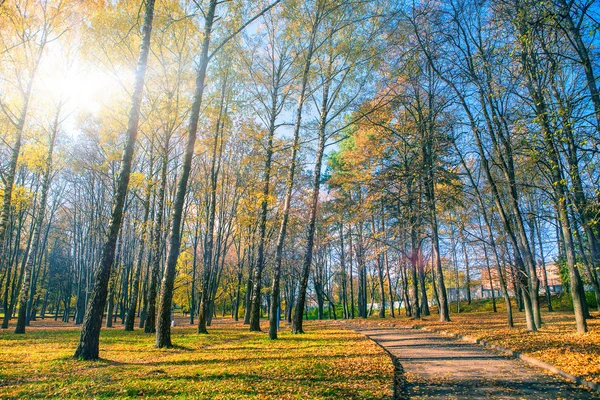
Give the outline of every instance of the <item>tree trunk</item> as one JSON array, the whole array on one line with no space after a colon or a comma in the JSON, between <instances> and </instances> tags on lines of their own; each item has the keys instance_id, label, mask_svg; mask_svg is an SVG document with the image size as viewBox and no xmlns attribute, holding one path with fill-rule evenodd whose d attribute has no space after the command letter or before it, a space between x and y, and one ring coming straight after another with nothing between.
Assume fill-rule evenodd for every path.
<instances>
[{"instance_id":1,"label":"tree trunk","mask_svg":"<svg viewBox=\"0 0 600 400\"><path fill-rule=\"evenodd\" d=\"M213 252L216 209L217 179L218 179L217 158L221 156L218 152L219 146L219 137L223 127L221 123L224 107L227 85L227 75L223 79L222 84L218 118L217 117L213 144L210 175L210 192L208 198L208 206L206 234L204 244L202 283L202 287L199 304L197 333L208 334L207 327L210 323L212 314L208 310L209 304L211 300L211 293L210 284L213 273L213 267L216 262Z\"/></svg>"},{"instance_id":2,"label":"tree trunk","mask_svg":"<svg viewBox=\"0 0 600 400\"><path fill-rule=\"evenodd\" d=\"M463 234L462 246L465 264L465 283L466 287L467 303L470 304L472 300L471 295L471 285L469 265L469 259L465 241L466 240Z\"/></svg>"},{"instance_id":3,"label":"tree trunk","mask_svg":"<svg viewBox=\"0 0 600 400\"><path fill-rule=\"evenodd\" d=\"M170 232L170 242L169 251L161 284L161 294L158 312L155 347L172 347L170 334L172 298L175 275L175 269L180 250L181 239L180 234L182 219L183 209L194 149L197 134L200 109L204 92L207 67L209 62L209 48L217 0L210 0L205 16L204 37L201 50L198 74L196 78L196 86L190 114L187 145L185 149L183 165L177 186L173 208L172 224Z\"/></svg>"},{"instance_id":4,"label":"tree trunk","mask_svg":"<svg viewBox=\"0 0 600 400\"><path fill-rule=\"evenodd\" d=\"M470 182L475 191L476 195L488 234L492 250L494 254L496 268L507 310L507 318L509 327L514 327L514 324L512 312L512 306L509 295L508 288L501 265L495 240L493 234L493 230L489 219L488 212L481 193L471 171L468 167L461 152L458 149L455 142L454 144L455 148L460 158L462 166L466 172ZM477 135L477 129L472 116L467 110L473 131ZM466 102L462 105L466 108ZM487 161L485 163L487 166Z\"/></svg>"},{"instance_id":5,"label":"tree trunk","mask_svg":"<svg viewBox=\"0 0 600 400\"><path fill-rule=\"evenodd\" d=\"M281 267L283 255L283 251L288 223L295 176L297 153L299 149L300 130L301 126L303 106L305 101L306 91L314 48L316 32L319 24L319 13L313 24L305 61L296 113L296 119L294 127L294 133L291 158L286 185L286 192L282 219L278 236L274 266L272 285L272 301L270 313L269 328L269 339L277 339L277 318L276 314L280 303L280 287Z\"/></svg>"},{"instance_id":6,"label":"tree trunk","mask_svg":"<svg viewBox=\"0 0 600 400\"><path fill-rule=\"evenodd\" d=\"M392 318L395 318L394 303L394 292L390 272L388 256L387 247L387 233L385 225L385 216L383 208L383 202L382 205L382 230L384 238L386 244L386 248L384 248L383 256L384 256L385 271L388 284L388 288L390 301L390 314Z\"/></svg>"},{"instance_id":7,"label":"tree trunk","mask_svg":"<svg viewBox=\"0 0 600 400\"><path fill-rule=\"evenodd\" d=\"M417 269L418 269L418 258L420 255L420 249L417 242L417 234L416 229L413 224L411 228L411 254L410 258L411 268L412 294L413 294L411 304L412 302L411 316L416 319L421 319L421 310L419 304L419 285Z\"/></svg>"},{"instance_id":8,"label":"tree trunk","mask_svg":"<svg viewBox=\"0 0 600 400\"><path fill-rule=\"evenodd\" d=\"M163 257L162 247L163 229L164 221L163 223L166 195L167 176L168 168L170 141L171 135L168 131L165 135L163 148L160 184L158 195L158 208L154 224L152 238L151 261L149 284L147 291L147 306L145 318L144 329L144 333L155 333L156 329L156 304L158 280L160 272L160 268Z\"/></svg>"},{"instance_id":9,"label":"tree trunk","mask_svg":"<svg viewBox=\"0 0 600 400\"><path fill-rule=\"evenodd\" d=\"M496 301L495 294L495 290L493 284L493 280L492 278L487 247L484 243L483 245L484 251L484 255L486 262L486 267L488 275L488 279L490 286L492 299L493 311L495 314L497 311Z\"/></svg>"},{"instance_id":10,"label":"tree trunk","mask_svg":"<svg viewBox=\"0 0 600 400\"><path fill-rule=\"evenodd\" d=\"M52 167L54 147L60 122L60 106L56 113L49 140L48 147L48 153L46 157L42 181L41 196L37 213L34 220L33 231L33 238L31 246L25 257L26 258L23 285L21 289L19 309L15 333L21 334L25 332L25 326L27 322L27 317L26 313L30 287L34 264L38 255L38 250L40 245L42 228L46 210L47 197L50 186L52 175Z\"/></svg>"},{"instance_id":11,"label":"tree trunk","mask_svg":"<svg viewBox=\"0 0 600 400\"><path fill-rule=\"evenodd\" d=\"M313 255L314 240L318 207L321 177L321 169L326 140L325 133L328 111L327 109L331 80L327 79L323 88L323 93L322 108L320 112L319 135L315 167L313 174L313 187L311 195L310 214L307 231L307 241L304 259L302 265L300 286L293 319L292 328L292 333L297 334L304 333L302 325L303 319L303 311L306 305L306 293Z\"/></svg>"},{"instance_id":12,"label":"tree trunk","mask_svg":"<svg viewBox=\"0 0 600 400\"><path fill-rule=\"evenodd\" d=\"M265 258L266 226L267 216L268 198L270 190L271 167L273 152L273 143L276 126L277 110L278 106L279 84L281 76L273 77L275 86L273 89L272 100L266 151L267 153L263 173L263 186L259 218L259 229L257 262L255 270L254 281L250 305L251 309L250 316L250 331L260 331L260 312L262 281L262 274L264 266Z\"/></svg>"},{"instance_id":13,"label":"tree trunk","mask_svg":"<svg viewBox=\"0 0 600 400\"><path fill-rule=\"evenodd\" d=\"M434 264L436 272L437 286L440 304L438 306L439 308L440 322L449 322L450 320L447 297L441 261L439 238L434 183L435 179L432 165L431 154L428 154L426 165L429 165L427 175L427 180L425 185L429 208L432 240L432 261Z\"/></svg>"},{"instance_id":14,"label":"tree trunk","mask_svg":"<svg viewBox=\"0 0 600 400\"><path fill-rule=\"evenodd\" d=\"M154 12L154 0L146 0L142 42L135 77L135 81L127 130L126 144L117 181L117 191L115 195L115 203L102 251L101 260L95 272L94 286L89 300L84 319L79 344L75 352L75 357L87 360L97 359L99 351L99 338L111 269L115 258L115 248L122 221L124 205L128 187L135 143L137 136L144 82L147 65Z\"/></svg>"},{"instance_id":15,"label":"tree trunk","mask_svg":"<svg viewBox=\"0 0 600 400\"><path fill-rule=\"evenodd\" d=\"M575 252L568 212L566 197L568 193L565 180L562 179L561 165L555 143L554 135L551 129L551 124L548 118L546 101L538 84L539 80L537 75L539 66L535 60L530 41L527 36L526 23L521 17L516 23L520 36L521 48L521 59L526 78L526 85L529 93L535 105L535 111L542 133L550 166L550 171L553 182L553 187L556 198L556 205L564 241L564 248L571 280L570 284L577 329L579 333L587 333L587 324L585 319L584 308L585 299L580 291L581 281L577 270Z\"/></svg>"},{"instance_id":16,"label":"tree trunk","mask_svg":"<svg viewBox=\"0 0 600 400\"><path fill-rule=\"evenodd\" d=\"M152 185L148 181L144 203L144 213L142 225L142 234L139 246L139 250L137 255L135 267L133 274L133 279L130 303L127 312L125 323L125 331L133 331L134 327L140 282L140 278L144 256L145 246L148 228L148 222L150 207L150 201L152 189ZM153 171L153 155L151 150L149 173L149 177L152 177ZM152 150L154 144L152 141L151 146Z\"/></svg>"},{"instance_id":17,"label":"tree trunk","mask_svg":"<svg viewBox=\"0 0 600 400\"><path fill-rule=\"evenodd\" d=\"M347 294L347 275L346 268L345 251L343 235L344 236L343 226L343 222L340 222L340 230L339 234L340 244L340 265L342 277L341 278L341 293L343 312L343 319L349 319L349 314Z\"/></svg>"},{"instance_id":18,"label":"tree trunk","mask_svg":"<svg viewBox=\"0 0 600 400\"><path fill-rule=\"evenodd\" d=\"M114 291L114 287L115 281L113 280L109 287L108 296L107 310L106 312L107 316L105 324L106 328L112 328L113 326L113 320L114 302L114 298L115 296Z\"/></svg>"},{"instance_id":19,"label":"tree trunk","mask_svg":"<svg viewBox=\"0 0 600 400\"><path fill-rule=\"evenodd\" d=\"M22 285L22 280L24 273L26 265L27 258L23 257L20 264L21 264L20 268L18 272L15 264L15 274L12 280L12 286L10 291L9 300L4 303L8 302L8 308L5 312L3 319L2 325L2 329L7 329L9 321L12 317L16 303L17 296L15 294L16 288ZM31 246L34 235L33 230L29 234L27 243L26 245L25 254L28 254ZM7 285L6 290L8 293L9 282L7 279ZM14 261L17 262L18 258Z\"/></svg>"},{"instance_id":20,"label":"tree trunk","mask_svg":"<svg viewBox=\"0 0 600 400\"><path fill-rule=\"evenodd\" d=\"M350 314L352 319L356 318L355 317L354 291L353 263L353 254L352 233L350 225L348 230L349 250L349 269L350 291Z\"/></svg>"},{"instance_id":21,"label":"tree trunk","mask_svg":"<svg viewBox=\"0 0 600 400\"><path fill-rule=\"evenodd\" d=\"M196 310L196 280L198 252L198 246L200 231L199 233L200 226L200 222L198 219L195 224L195 229L193 243L193 251L192 274L191 286L190 301L190 318L189 316L190 325L194 325L194 321Z\"/></svg>"},{"instance_id":22,"label":"tree trunk","mask_svg":"<svg viewBox=\"0 0 600 400\"><path fill-rule=\"evenodd\" d=\"M419 280L421 292L421 302L420 300L421 308L421 314L425 316L430 316L430 311L428 302L427 291L425 283L425 267L422 255L418 260L418 270Z\"/></svg>"},{"instance_id":23,"label":"tree trunk","mask_svg":"<svg viewBox=\"0 0 600 400\"><path fill-rule=\"evenodd\" d=\"M246 284L246 291L244 301L245 308L244 313L244 325L249 324L250 320L250 303L251 295L253 284L252 284L254 277L253 278L254 272L254 244L253 244L249 255L248 276L248 280Z\"/></svg>"},{"instance_id":24,"label":"tree trunk","mask_svg":"<svg viewBox=\"0 0 600 400\"><path fill-rule=\"evenodd\" d=\"M377 242L375 241L374 245L375 247L375 252L380 290L381 304L379 311L379 318L385 318L385 310L386 306L385 297L385 292L383 264L383 255ZM377 233L374 214L371 215L372 229L372 233L374 237L378 234Z\"/></svg>"}]
</instances>

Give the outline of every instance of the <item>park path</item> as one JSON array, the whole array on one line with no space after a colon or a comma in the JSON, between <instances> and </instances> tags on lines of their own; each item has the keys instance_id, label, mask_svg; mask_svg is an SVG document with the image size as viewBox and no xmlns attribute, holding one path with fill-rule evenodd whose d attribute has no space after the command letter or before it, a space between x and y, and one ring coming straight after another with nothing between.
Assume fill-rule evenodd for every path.
<instances>
[{"instance_id":1,"label":"park path","mask_svg":"<svg viewBox=\"0 0 600 400\"><path fill-rule=\"evenodd\" d=\"M447 399L594 399L600 399L598 395L539 369L532 367L517 359L498 354L474 344L467 343L432 332L407 328L388 328L382 329L361 327L355 329L377 343L397 358L404 370L405 398Z\"/></svg>"}]
</instances>

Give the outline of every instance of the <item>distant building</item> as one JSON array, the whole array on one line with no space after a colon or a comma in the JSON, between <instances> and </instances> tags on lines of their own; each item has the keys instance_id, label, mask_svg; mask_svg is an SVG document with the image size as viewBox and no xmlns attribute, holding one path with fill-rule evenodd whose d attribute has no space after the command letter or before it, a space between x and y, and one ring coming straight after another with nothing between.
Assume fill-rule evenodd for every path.
<instances>
[{"instance_id":1,"label":"distant building","mask_svg":"<svg viewBox=\"0 0 600 400\"><path fill-rule=\"evenodd\" d=\"M562 293L564 290L563 284L561 280L558 265L554 263L546 264L546 271L548 282L548 287L551 294L555 294ZM472 298L491 298L492 290L490 284L490 280L486 270L481 279L483 283L479 289L480 293L476 294L472 287ZM491 271L493 289L495 297L502 297L502 293L496 269L492 269ZM537 275L540 281L540 294L545 294L545 289L542 264L538 264L537 271ZM515 287L512 274L508 273L505 277L506 281L507 281L509 294L513 297ZM466 298L466 290L464 293L464 298ZM461 291L461 298L463 298L463 294Z\"/></svg>"}]
</instances>

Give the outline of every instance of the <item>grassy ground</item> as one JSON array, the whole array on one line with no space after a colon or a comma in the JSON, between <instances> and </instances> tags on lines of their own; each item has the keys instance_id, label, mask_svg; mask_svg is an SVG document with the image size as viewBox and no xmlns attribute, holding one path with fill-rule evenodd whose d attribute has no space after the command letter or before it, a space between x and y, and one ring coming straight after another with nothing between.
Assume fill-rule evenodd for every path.
<instances>
[{"instance_id":1,"label":"grassy ground","mask_svg":"<svg viewBox=\"0 0 600 400\"><path fill-rule=\"evenodd\" d=\"M576 334L574 316L570 310L571 306L568 295L553 297L553 306L559 311L549 312L542 311L543 326L537 333L527 332L524 313L517 311L513 304L515 327L511 329L507 326L504 301L499 298L497 314L492 312L491 301L472 302L472 305L461 304L462 313L456 314L456 303L450 304L451 316L451 323L440 323L436 311L432 309L432 315L416 320L402 316L393 320L389 316L386 322L376 319L361 322L367 324L392 324L402 326L420 325L485 340L537 358L554 365L572 374L600 383L600 316L595 308L589 308L593 318L588 321L589 332L585 334Z\"/></svg>"},{"instance_id":2,"label":"grassy ground","mask_svg":"<svg viewBox=\"0 0 600 400\"><path fill-rule=\"evenodd\" d=\"M228 320L216 320L209 335L198 335L189 326L173 328L172 337L176 349L154 349L154 335L147 335L140 331L124 332L121 328L103 329L101 337L101 360L96 362L76 361L72 357L79 335L78 329L61 326L29 329L26 335L15 336L11 330L0 332L0 398L121 398L145 396L218 399L334 399L347 398L378 399L390 397L393 369L389 358L378 346L356 333L329 324L308 322L306 335L293 335L282 329L280 340L270 341L265 333L249 333L246 327Z\"/></svg>"}]
</instances>

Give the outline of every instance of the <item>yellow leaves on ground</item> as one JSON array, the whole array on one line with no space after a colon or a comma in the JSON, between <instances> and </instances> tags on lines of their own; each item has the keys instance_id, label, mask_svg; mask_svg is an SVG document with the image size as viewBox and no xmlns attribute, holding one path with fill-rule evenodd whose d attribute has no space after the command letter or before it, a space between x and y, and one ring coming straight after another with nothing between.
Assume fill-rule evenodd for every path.
<instances>
[{"instance_id":1,"label":"yellow leaves on ground","mask_svg":"<svg viewBox=\"0 0 600 400\"><path fill-rule=\"evenodd\" d=\"M589 332L583 335L576 333L573 314L566 312L542 312L542 319L544 323L541 329L537 333L527 332L526 327L524 313L514 313L515 328L508 328L505 314L501 312L497 313L486 312L458 314L451 314L451 323L442 323L438 321L437 315L433 314L418 321L402 317L398 319L385 321L386 324L392 323L396 325L415 325L424 326L487 341L528 355L553 365L571 374L600 384L600 319L596 316L588 321ZM372 320L364 323L377 323Z\"/></svg>"},{"instance_id":2,"label":"yellow leaves on ground","mask_svg":"<svg viewBox=\"0 0 600 400\"><path fill-rule=\"evenodd\" d=\"M214 320L209 335L198 335L183 319L179 319L176 327L171 331L175 349L157 349L153 347L154 338L139 331L125 332L117 328L103 330L101 337L101 362L81 362L71 358L80 332L75 328L49 329L35 328L43 321L35 321L27 336L17 336L9 332L0 332L0 373L1 397L23 398L37 396L54 396L63 398L100 397L122 398L135 396L222 399L354 399L390 398L393 369L389 357L378 346L361 335L342 328L307 322L305 335L292 335L286 327L281 331L279 340L270 341L265 333L249 333L247 327L229 320Z\"/></svg>"}]
</instances>

